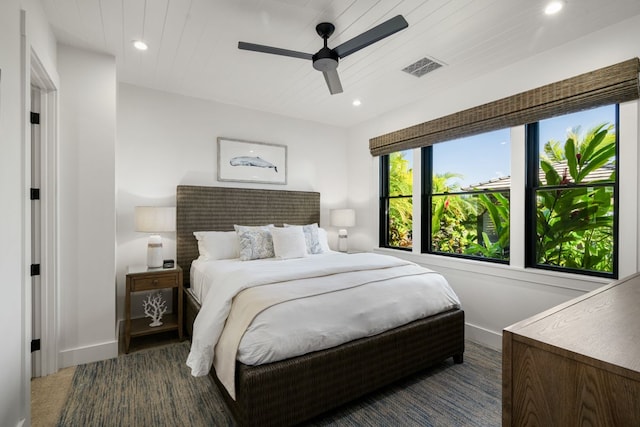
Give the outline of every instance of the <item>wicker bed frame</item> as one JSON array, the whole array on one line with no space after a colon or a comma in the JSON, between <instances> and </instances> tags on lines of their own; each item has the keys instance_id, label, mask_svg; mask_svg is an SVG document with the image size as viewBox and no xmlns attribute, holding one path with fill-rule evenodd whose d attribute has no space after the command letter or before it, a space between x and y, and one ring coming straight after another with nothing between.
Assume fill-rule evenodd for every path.
<instances>
[{"instance_id":1,"label":"wicker bed frame","mask_svg":"<svg viewBox=\"0 0 640 427\"><path fill-rule=\"evenodd\" d=\"M464 348L464 311L457 309L416 321L372 337L360 339L337 347L265 365L249 366L236 362L236 400L232 399L218 380L213 369L210 374L218 386L237 422L244 426L279 426L295 424L313 417L379 388L451 357L458 363L462 363ZM185 280L188 286L191 262L198 257L197 243L192 231L219 230L224 231L233 230L233 224L254 225L290 223L294 224L319 223L320 193L276 190L264 190L217 187L177 186L177 262L185 272ZM185 302L185 323L189 336L200 306L187 288Z\"/></svg>"}]
</instances>

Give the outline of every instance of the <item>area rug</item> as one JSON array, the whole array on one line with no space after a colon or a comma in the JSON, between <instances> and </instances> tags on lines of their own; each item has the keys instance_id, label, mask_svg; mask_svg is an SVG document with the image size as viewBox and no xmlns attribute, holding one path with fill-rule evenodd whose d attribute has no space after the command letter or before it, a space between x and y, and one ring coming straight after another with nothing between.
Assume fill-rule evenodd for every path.
<instances>
[{"instance_id":1,"label":"area rug","mask_svg":"<svg viewBox=\"0 0 640 427\"><path fill-rule=\"evenodd\" d=\"M78 366L74 375L71 392L58 421L58 426L231 426L235 425L217 388L208 377L193 378L185 362L189 349L188 341L118 357L114 359ZM467 341L464 364L455 365L449 360L406 380L401 381L306 423L309 426L499 426L501 421L501 358L500 353Z\"/></svg>"}]
</instances>

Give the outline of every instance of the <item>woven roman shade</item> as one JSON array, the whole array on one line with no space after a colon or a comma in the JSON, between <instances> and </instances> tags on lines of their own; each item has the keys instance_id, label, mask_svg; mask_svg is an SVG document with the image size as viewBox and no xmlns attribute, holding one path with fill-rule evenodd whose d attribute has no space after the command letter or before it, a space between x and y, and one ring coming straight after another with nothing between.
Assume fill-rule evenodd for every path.
<instances>
[{"instance_id":1,"label":"woven roman shade","mask_svg":"<svg viewBox=\"0 0 640 427\"><path fill-rule=\"evenodd\" d=\"M609 104L618 103L634 100L640 97L639 77L640 67L640 59L634 58L629 60L534 89L397 131L370 139L370 151L373 156L379 156L402 150L417 148L472 135L534 122L551 117Z\"/></svg>"}]
</instances>

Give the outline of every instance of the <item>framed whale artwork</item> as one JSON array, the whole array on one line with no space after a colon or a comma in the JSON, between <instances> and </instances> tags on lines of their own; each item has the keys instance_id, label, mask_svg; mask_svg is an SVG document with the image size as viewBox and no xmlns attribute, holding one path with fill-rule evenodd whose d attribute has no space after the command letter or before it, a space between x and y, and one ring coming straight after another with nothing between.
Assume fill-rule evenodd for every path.
<instances>
[{"instance_id":1,"label":"framed whale artwork","mask_svg":"<svg viewBox=\"0 0 640 427\"><path fill-rule=\"evenodd\" d=\"M222 137L217 137L217 154L218 164L217 177L218 181L252 182L257 183L279 184L283 185L287 184L287 146L260 142L256 142L233 139Z\"/></svg>"}]
</instances>

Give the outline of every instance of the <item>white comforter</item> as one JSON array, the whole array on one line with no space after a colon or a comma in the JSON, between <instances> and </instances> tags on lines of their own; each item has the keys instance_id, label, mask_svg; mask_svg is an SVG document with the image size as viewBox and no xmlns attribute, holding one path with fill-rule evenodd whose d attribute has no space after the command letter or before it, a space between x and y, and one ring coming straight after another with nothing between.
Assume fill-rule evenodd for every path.
<instances>
[{"instance_id":1,"label":"white comforter","mask_svg":"<svg viewBox=\"0 0 640 427\"><path fill-rule=\"evenodd\" d=\"M344 273L354 278L354 271L361 271L364 279L352 281L342 289L308 298L301 298L275 305L257 315L244 335L238 349L237 360L250 365L272 362L331 347L356 339L372 335L460 305L459 300L444 278L439 274L406 261L386 255L329 253L291 260L278 260L274 259L247 261L232 260L197 263L195 267L211 281L211 289L207 292L202 291L202 308L195 321L191 349L187 362L195 377L208 374L214 359L214 350L222 333L234 296L246 288L284 282L281 286L300 286L300 280L315 281L330 276L335 283L336 275ZM386 280L370 280L377 269Z\"/></svg>"}]
</instances>

